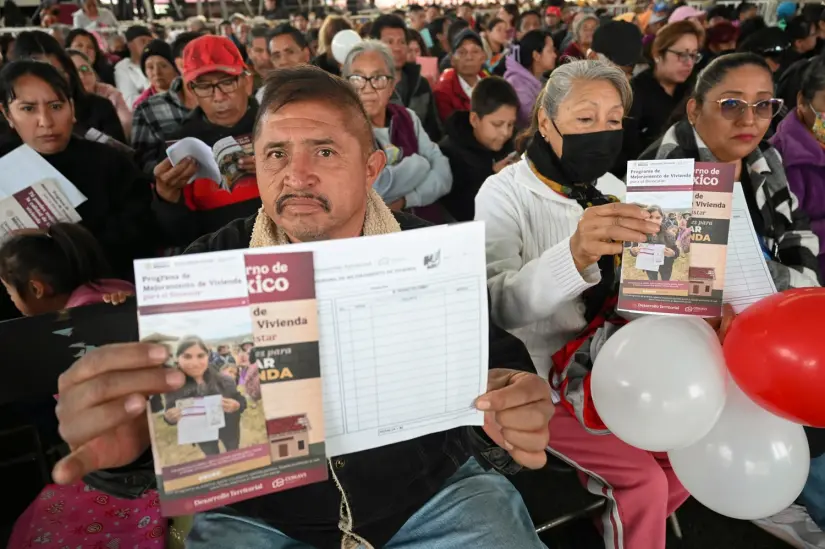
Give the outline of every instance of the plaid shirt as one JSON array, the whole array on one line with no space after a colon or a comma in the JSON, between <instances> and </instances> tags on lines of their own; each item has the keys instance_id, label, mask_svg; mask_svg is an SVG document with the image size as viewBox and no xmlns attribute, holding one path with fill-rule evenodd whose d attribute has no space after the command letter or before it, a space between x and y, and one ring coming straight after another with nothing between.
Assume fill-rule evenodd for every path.
<instances>
[{"instance_id":1,"label":"plaid shirt","mask_svg":"<svg viewBox=\"0 0 825 549\"><path fill-rule=\"evenodd\" d=\"M154 95L141 102L134 111L133 120L131 145L136 151L135 161L146 172L151 174L155 166L163 159L167 141L182 125L184 121L191 111L182 103L180 96L183 89L183 82L181 78L175 78L168 92Z\"/></svg>"}]
</instances>

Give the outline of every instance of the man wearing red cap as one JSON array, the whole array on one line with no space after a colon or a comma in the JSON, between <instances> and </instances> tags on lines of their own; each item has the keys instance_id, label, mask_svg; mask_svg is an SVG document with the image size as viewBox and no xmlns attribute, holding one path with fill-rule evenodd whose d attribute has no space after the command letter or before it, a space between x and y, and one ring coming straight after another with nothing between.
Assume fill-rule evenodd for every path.
<instances>
[{"instance_id":1,"label":"man wearing red cap","mask_svg":"<svg viewBox=\"0 0 825 549\"><path fill-rule=\"evenodd\" d=\"M168 157L155 167L156 193L154 207L159 223L173 245L185 246L200 236L215 231L233 219L246 217L257 211L261 204L255 176L255 162L251 150L251 137L258 106L252 94L253 82L239 51L232 41L226 37L207 35L196 39L187 45L183 53L183 82L196 96L198 106L190 114L172 140L194 137L213 147L219 140L218 161L222 174L222 182L198 177L189 183L199 170L197 162L189 157L173 166Z\"/></svg>"},{"instance_id":2,"label":"man wearing red cap","mask_svg":"<svg viewBox=\"0 0 825 549\"><path fill-rule=\"evenodd\" d=\"M546 8L544 21L546 29L552 33L554 33L562 30L566 30L562 17L562 12L560 7L556 6L550 6Z\"/></svg>"}]
</instances>

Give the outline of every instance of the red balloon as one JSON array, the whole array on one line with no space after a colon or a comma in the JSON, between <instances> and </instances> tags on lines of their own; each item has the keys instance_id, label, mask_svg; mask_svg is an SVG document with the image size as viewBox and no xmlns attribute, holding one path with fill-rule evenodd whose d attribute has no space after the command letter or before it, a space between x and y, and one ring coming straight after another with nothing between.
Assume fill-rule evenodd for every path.
<instances>
[{"instance_id":1,"label":"red balloon","mask_svg":"<svg viewBox=\"0 0 825 549\"><path fill-rule=\"evenodd\" d=\"M770 412L800 424L825 428L825 288L806 288L786 291L766 298L752 305L736 318L724 339L724 353L729 371L740 388L755 402Z\"/></svg>"}]
</instances>

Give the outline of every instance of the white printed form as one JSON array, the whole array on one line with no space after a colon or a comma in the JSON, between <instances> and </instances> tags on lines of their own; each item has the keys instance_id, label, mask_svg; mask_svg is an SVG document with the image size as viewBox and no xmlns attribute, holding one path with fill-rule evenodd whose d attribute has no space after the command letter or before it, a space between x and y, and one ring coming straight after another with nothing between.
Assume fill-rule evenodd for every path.
<instances>
[{"instance_id":1,"label":"white printed form","mask_svg":"<svg viewBox=\"0 0 825 549\"><path fill-rule=\"evenodd\" d=\"M770 273L757 235L751 219L741 182L734 183L733 202L727 249L726 277L723 298L724 302L732 305L738 314L753 303L777 292Z\"/></svg>"},{"instance_id":2,"label":"white printed form","mask_svg":"<svg viewBox=\"0 0 825 549\"><path fill-rule=\"evenodd\" d=\"M483 425L483 413L473 408L474 399L486 391L488 366L488 328L484 226L479 222L425 228L381 236L289 245L289 251L313 251L320 330L319 340L328 456L336 456L390 444L460 426Z\"/></svg>"}]
</instances>

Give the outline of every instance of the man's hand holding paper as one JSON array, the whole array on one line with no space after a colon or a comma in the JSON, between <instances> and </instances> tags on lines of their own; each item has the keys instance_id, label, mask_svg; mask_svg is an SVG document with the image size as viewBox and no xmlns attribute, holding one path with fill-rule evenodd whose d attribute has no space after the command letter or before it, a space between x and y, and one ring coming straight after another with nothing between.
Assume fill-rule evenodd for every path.
<instances>
[{"instance_id":1,"label":"man's hand holding paper","mask_svg":"<svg viewBox=\"0 0 825 549\"><path fill-rule=\"evenodd\" d=\"M179 201L181 196L182 190L192 179L196 174L198 170L198 164L196 160L191 157L186 157L174 166L169 158L165 159L154 168L157 194L165 201L175 203Z\"/></svg>"},{"instance_id":2,"label":"man's hand holding paper","mask_svg":"<svg viewBox=\"0 0 825 549\"><path fill-rule=\"evenodd\" d=\"M544 466L547 460L545 450L549 440L548 423L553 414L554 408L548 383L538 375L515 370L503 369L491 369L488 376L488 392L480 396L476 401L476 408L485 412L484 431L494 442L506 450L517 463L532 469L538 469Z\"/></svg>"}]
</instances>

